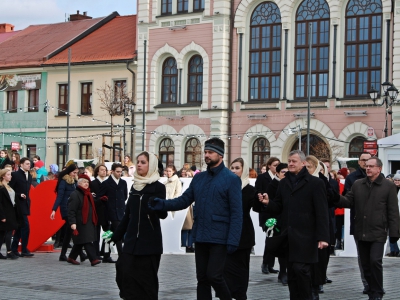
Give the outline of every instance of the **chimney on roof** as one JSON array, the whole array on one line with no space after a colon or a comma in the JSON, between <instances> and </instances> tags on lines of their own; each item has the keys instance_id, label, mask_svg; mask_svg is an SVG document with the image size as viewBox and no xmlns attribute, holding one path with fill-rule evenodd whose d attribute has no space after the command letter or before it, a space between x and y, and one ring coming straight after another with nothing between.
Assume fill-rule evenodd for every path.
<instances>
[{"instance_id":1,"label":"chimney on roof","mask_svg":"<svg viewBox=\"0 0 400 300\"><path fill-rule=\"evenodd\" d=\"M71 14L69 20L70 21L75 21L87 19L92 19L92 17L88 16L87 17L87 12L83 12L83 14L80 14L78 9L76 14Z\"/></svg>"},{"instance_id":2,"label":"chimney on roof","mask_svg":"<svg viewBox=\"0 0 400 300\"><path fill-rule=\"evenodd\" d=\"M4 33L13 32L15 26L11 24L6 23L2 23L1 25L0 23L0 33Z\"/></svg>"}]
</instances>

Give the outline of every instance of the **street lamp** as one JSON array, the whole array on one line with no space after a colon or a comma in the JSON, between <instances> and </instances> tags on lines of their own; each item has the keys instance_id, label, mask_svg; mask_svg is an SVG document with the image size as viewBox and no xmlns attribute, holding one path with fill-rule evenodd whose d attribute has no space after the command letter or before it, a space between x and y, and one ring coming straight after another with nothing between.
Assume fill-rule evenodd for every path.
<instances>
[{"instance_id":1,"label":"street lamp","mask_svg":"<svg viewBox=\"0 0 400 300\"><path fill-rule=\"evenodd\" d=\"M125 134L126 126L126 122L129 122L130 120L128 117L132 115L134 111L135 102L131 101L130 102L128 98L126 102L125 100L124 105L124 116L123 135L123 158L125 158L126 152L126 138ZM132 139L131 142L132 144Z\"/></svg>"},{"instance_id":2,"label":"street lamp","mask_svg":"<svg viewBox=\"0 0 400 300\"><path fill-rule=\"evenodd\" d=\"M393 104L394 103L398 102L397 97L399 92L395 86L391 83L387 81L386 80L383 84L382 82L382 87L384 95L385 96L381 97L381 102L377 104L377 99L380 95L379 91L375 89L374 89L373 85L371 88L368 92L375 106L381 106L385 105L385 127L384 132L386 138L388 135L388 114L392 115L392 110L391 108Z\"/></svg>"}]
</instances>

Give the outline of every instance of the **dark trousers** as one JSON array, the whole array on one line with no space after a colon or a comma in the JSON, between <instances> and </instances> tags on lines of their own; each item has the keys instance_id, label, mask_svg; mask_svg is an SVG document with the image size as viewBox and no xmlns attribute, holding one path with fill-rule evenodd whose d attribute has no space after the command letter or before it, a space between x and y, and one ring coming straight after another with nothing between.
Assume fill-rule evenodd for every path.
<instances>
[{"instance_id":1,"label":"dark trousers","mask_svg":"<svg viewBox=\"0 0 400 300\"><path fill-rule=\"evenodd\" d=\"M311 277L311 264L292 262L288 262L288 283L290 295L290 300L312 300L312 290L311 286L312 282Z\"/></svg>"},{"instance_id":2,"label":"dark trousers","mask_svg":"<svg viewBox=\"0 0 400 300\"><path fill-rule=\"evenodd\" d=\"M115 232L117 228L120 223L120 221L114 220L116 221L111 221L110 229L108 230L112 230L110 231ZM118 254L119 256L122 252L122 241L119 241L115 243L117 248ZM110 253L108 253L108 258L110 255ZM106 254L105 257L107 257Z\"/></svg>"},{"instance_id":3,"label":"dark trousers","mask_svg":"<svg viewBox=\"0 0 400 300\"><path fill-rule=\"evenodd\" d=\"M336 215L335 217L336 229L335 238L340 241L341 241L342 237L342 228L344 224L344 215Z\"/></svg>"},{"instance_id":4,"label":"dark trousers","mask_svg":"<svg viewBox=\"0 0 400 300\"><path fill-rule=\"evenodd\" d=\"M7 252L11 251L11 245L12 231L0 231L0 249L1 249L3 242L4 241L5 241L6 247Z\"/></svg>"},{"instance_id":5,"label":"dark trousers","mask_svg":"<svg viewBox=\"0 0 400 300\"><path fill-rule=\"evenodd\" d=\"M96 252L94 246L92 242L88 243L82 244L74 244L69 254L69 257L75 260L77 259L78 255L81 255L82 251L83 246L84 247L86 251L88 257L91 262L97 259Z\"/></svg>"},{"instance_id":6,"label":"dark trousers","mask_svg":"<svg viewBox=\"0 0 400 300\"><path fill-rule=\"evenodd\" d=\"M239 249L232 254L227 255L226 260L224 271L224 277L229 289L231 293L232 298L239 300L243 300L247 299L247 293L249 278L249 266L250 260L251 248L246 249Z\"/></svg>"},{"instance_id":7,"label":"dark trousers","mask_svg":"<svg viewBox=\"0 0 400 300\"><path fill-rule=\"evenodd\" d=\"M96 254L97 256L104 255L105 258L110 257L110 252L108 252L104 253L104 250L105 242L103 239L101 250L99 244L101 231L102 228L105 233L108 229L109 231L109 225L106 226L96 225L97 241L94 242L94 246L96 251Z\"/></svg>"},{"instance_id":8,"label":"dark trousers","mask_svg":"<svg viewBox=\"0 0 400 300\"><path fill-rule=\"evenodd\" d=\"M312 285L317 286L326 284L325 283L330 254L330 248L328 247L323 249L318 249L318 262L314 264L312 264Z\"/></svg>"},{"instance_id":9,"label":"dark trousers","mask_svg":"<svg viewBox=\"0 0 400 300\"><path fill-rule=\"evenodd\" d=\"M129 300L157 300L159 287L158 278L158 271L160 263L161 254L155 255L134 255L126 253L121 253L116 264L116 281L120 291L120 297Z\"/></svg>"},{"instance_id":10,"label":"dark trousers","mask_svg":"<svg viewBox=\"0 0 400 300\"><path fill-rule=\"evenodd\" d=\"M60 256L66 255L67 250L70 243L72 234L72 230L68 221L68 217L63 217L63 220L65 220L65 224L62 226L66 226L64 228L64 235L61 252Z\"/></svg>"},{"instance_id":11,"label":"dark trousers","mask_svg":"<svg viewBox=\"0 0 400 300\"><path fill-rule=\"evenodd\" d=\"M196 251L195 250L196 271L198 284L197 285L197 300L211 300L212 296L211 285L220 299L227 300L232 299L227 285L223 276L224 269L227 253L226 245L206 243L195 243Z\"/></svg>"},{"instance_id":12,"label":"dark trousers","mask_svg":"<svg viewBox=\"0 0 400 300\"><path fill-rule=\"evenodd\" d=\"M278 278L283 278L283 276L287 276L287 255L283 255L278 257L278 260L280 267Z\"/></svg>"},{"instance_id":13,"label":"dark trousers","mask_svg":"<svg viewBox=\"0 0 400 300\"><path fill-rule=\"evenodd\" d=\"M374 242L358 241L358 250L365 278L370 288L369 291L369 297L374 298L383 297L383 270L382 261L384 246L384 242Z\"/></svg>"},{"instance_id":14,"label":"dark trousers","mask_svg":"<svg viewBox=\"0 0 400 300\"><path fill-rule=\"evenodd\" d=\"M263 264L267 266L270 269L274 267L275 261L275 256L272 255L266 251L266 246L264 249L263 260ZM265 242L265 246L268 242L268 238L266 236Z\"/></svg>"},{"instance_id":15,"label":"dark trousers","mask_svg":"<svg viewBox=\"0 0 400 300\"><path fill-rule=\"evenodd\" d=\"M22 214L24 224L23 227L20 227L15 231L11 247L12 252L17 252L18 250L18 244L21 239L21 244L22 252L24 253L29 252L27 248L27 246L29 238L30 228L28 219L28 215Z\"/></svg>"}]
</instances>

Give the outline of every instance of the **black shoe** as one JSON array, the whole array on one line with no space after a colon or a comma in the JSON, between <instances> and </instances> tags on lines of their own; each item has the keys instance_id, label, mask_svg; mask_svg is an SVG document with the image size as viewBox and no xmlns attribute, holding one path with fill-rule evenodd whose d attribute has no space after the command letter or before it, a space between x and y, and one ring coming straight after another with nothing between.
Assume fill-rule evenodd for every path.
<instances>
[{"instance_id":1,"label":"black shoe","mask_svg":"<svg viewBox=\"0 0 400 300\"><path fill-rule=\"evenodd\" d=\"M318 288L318 293L320 294L324 293L324 290L323 285L319 285Z\"/></svg>"},{"instance_id":2,"label":"black shoe","mask_svg":"<svg viewBox=\"0 0 400 300\"><path fill-rule=\"evenodd\" d=\"M3 256L1 252L0 254L0 259L7 259L7 256Z\"/></svg>"},{"instance_id":3,"label":"black shoe","mask_svg":"<svg viewBox=\"0 0 400 300\"><path fill-rule=\"evenodd\" d=\"M33 257L34 255L34 254L28 251L27 252L23 252L21 253L21 257Z\"/></svg>"},{"instance_id":4,"label":"black shoe","mask_svg":"<svg viewBox=\"0 0 400 300\"><path fill-rule=\"evenodd\" d=\"M368 293L370 289L369 290L369 285L365 285L364 287L363 294L368 294Z\"/></svg>"},{"instance_id":5,"label":"black shoe","mask_svg":"<svg viewBox=\"0 0 400 300\"><path fill-rule=\"evenodd\" d=\"M325 282L328 283L332 283L332 279L331 281L327 276Z\"/></svg>"},{"instance_id":6,"label":"black shoe","mask_svg":"<svg viewBox=\"0 0 400 300\"><path fill-rule=\"evenodd\" d=\"M279 271L272 268L268 268L269 273L275 274L279 273Z\"/></svg>"},{"instance_id":7,"label":"black shoe","mask_svg":"<svg viewBox=\"0 0 400 300\"><path fill-rule=\"evenodd\" d=\"M60 261L67 261L67 259L66 255L60 255L59 260Z\"/></svg>"},{"instance_id":8,"label":"black shoe","mask_svg":"<svg viewBox=\"0 0 400 300\"><path fill-rule=\"evenodd\" d=\"M116 261L115 261L110 257L106 257L108 258L103 258L102 261L104 263L116 263Z\"/></svg>"},{"instance_id":9,"label":"black shoe","mask_svg":"<svg viewBox=\"0 0 400 300\"><path fill-rule=\"evenodd\" d=\"M7 254L7 258L14 260L14 259L18 259L19 257L17 255L16 256L14 252L8 252Z\"/></svg>"},{"instance_id":10,"label":"black shoe","mask_svg":"<svg viewBox=\"0 0 400 300\"><path fill-rule=\"evenodd\" d=\"M186 247L186 253L193 253L194 251L195 250L191 247Z\"/></svg>"},{"instance_id":11,"label":"black shoe","mask_svg":"<svg viewBox=\"0 0 400 300\"><path fill-rule=\"evenodd\" d=\"M278 277L278 282L282 284L283 286L287 286L288 285L287 276L288 275L283 275L280 277Z\"/></svg>"},{"instance_id":12,"label":"black shoe","mask_svg":"<svg viewBox=\"0 0 400 300\"><path fill-rule=\"evenodd\" d=\"M59 248L60 247L60 243L59 242L56 242L53 244L53 248Z\"/></svg>"},{"instance_id":13,"label":"black shoe","mask_svg":"<svg viewBox=\"0 0 400 300\"><path fill-rule=\"evenodd\" d=\"M22 257L22 255L17 251L12 251L12 253L18 257Z\"/></svg>"},{"instance_id":14,"label":"black shoe","mask_svg":"<svg viewBox=\"0 0 400 300\"><path fill-rule=\"evenodd\" d=\"M319 298L318 287L314 287L313 285L312 290L312 299L315 300L319 300Z\"/></svg>"},{"instance_id":15,"label":"black shoe","mask_svg":"<svg viewBox=\"0 0 400 300\"><path fill-rule=\"evenodd\" d=\"M269 272L268 268L266 264L262 264L261 267L262 273L267 274L269 274Z\"/></svg>"}]
</instances>

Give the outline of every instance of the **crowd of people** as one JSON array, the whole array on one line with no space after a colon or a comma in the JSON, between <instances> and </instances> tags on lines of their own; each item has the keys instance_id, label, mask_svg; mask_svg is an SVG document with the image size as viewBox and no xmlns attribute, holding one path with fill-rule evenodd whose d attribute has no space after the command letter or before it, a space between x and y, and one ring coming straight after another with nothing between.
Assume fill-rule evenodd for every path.
<instances>
[{"instance_id":1,"label":"crowd of people","mask_svg":"<svg viewBox=\"0 0 400 300\"><path fill-rule=\"evenodd\" d=\"M204 158L207 168L203 173L186 162L179 171L173 164L163 167L156 155L144 150L133 162L130 155L125 155L123 164L113 163L110 170L103 164L80 168L71 160L59 171L57 165L51 165L48 171L37 155L31 160L14 152L10 156L7 150L0 151L0 248L5 242L7 255L0 254L0 259L14 259L34 256L27 247L29 238L30 188L48 180L57 180L55 189L56 197L49 219L55 219L58 208L65 223L55 236L54 247L62 246L59 260L77 266L88 259L93 267L102 263L116 263L116 280L122 299L158 299L158 273L163 247L160 221L176 211L188 208L181 234L181 246L195 254L198 299L212 299L212 288L219 299L247 299L250 258L255 241L255 232L250 213L251 209L259 214L259 226L266 232L265 245L261 272L265 274L278 274L278 283L289 287L290 299L318 299L324 285L333 282L327 276L329 259L334 249L343 249L344 208L350 208L351 214L350 234L355 237L361 280L370 299L382 299L384 294L382 258L386 241L389 236L390 248L389 256L399 256L398 240L400 236L399 222L400 174L383 177L381 160L365 152L359 156L357 169L343 168L332 171L330 159L308 156L297 150L290 152L287 163L273 156L260 167L261 174L250 168L244 158L235 158L227 168L224 163L225 144L218 137L205 141ZM101 230L114 232L108 243L99 244ZM118 260L112 260L109 244L116 245ZM182 193L182 178L192 178L188 188ZM133 185L129 192L123 176L133 177ZM255 186L250 184L250 178L256 178ZM159 181L162 176L166 177L163 184ZM278 258L279 270L274 267ZM19 242L22 250L18 251Z\"/></svg>"}]
</instances>

